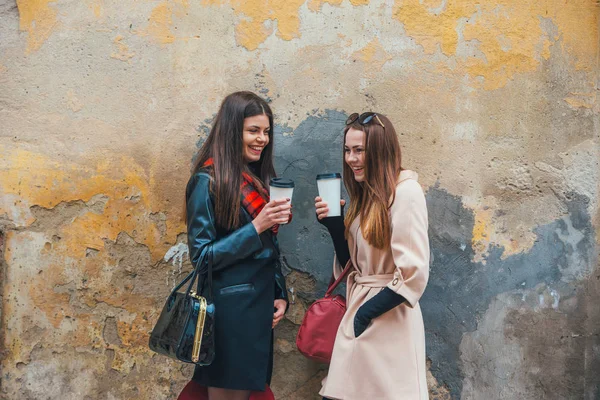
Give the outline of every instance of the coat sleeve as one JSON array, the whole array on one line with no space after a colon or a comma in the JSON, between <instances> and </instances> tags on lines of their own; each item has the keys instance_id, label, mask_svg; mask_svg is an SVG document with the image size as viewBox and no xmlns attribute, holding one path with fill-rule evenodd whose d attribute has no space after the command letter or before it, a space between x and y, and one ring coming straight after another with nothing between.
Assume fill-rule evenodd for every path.
<instances>
[{"instance_id":1,"label":"coat sleeve","mask_svg":"<svg viewBox=\"0 0 600 400\"><path fill-rule=\"evenodd\" d=\"M285 300L287 304L285 312L287 312L290 306L289 298L288 297L286 283L285 278L282 272L281 263L277 259L275 269L275 299L280 299Z\"/></svg>"},{"instance_id":2,"label":"coat sleeve","mask_svg":"<svg viewBox=\"0 0 600 400\"><path fill-rule=\"evenodd\" d=\"M275 299L282 299L288 301L287 289L286 284L285 278L282 271L281 265L279 260L277 260L275 268Z\"/></svg>"},{"instance_id":3,"label":"coat sleeve","mask_svg":"<svg viewBox=\"0 0 600 400\"><path fill-rule=\"evenodd\" d=\"M262 248L262 242L253 224L249 223L243 226L224 237L217 238L214 215L214 209L209 191L211 176L205 173L197 173L190 179L186 191L187 225L190 260L195 268L203 261L206 253L212 250L213 271L219 270L233 265L240 260L249 256Z\"/></svg>"},{"instance_id":4,"label":"coat sleeve","mask_svg":"<svg viewBox=\"0 0 600 400\"><path fill-rule=\"evenodd\" d=\"M400 183L397 187L394 201L390 211L392 233L391 242L391 249L396 269L393 280L388 283L387 287L405 298L411 307L415 306L425 289L429 275L429 260L428 219L425 198L421 187L416 180L409 179Z\"/></svg>"}]
</instances>

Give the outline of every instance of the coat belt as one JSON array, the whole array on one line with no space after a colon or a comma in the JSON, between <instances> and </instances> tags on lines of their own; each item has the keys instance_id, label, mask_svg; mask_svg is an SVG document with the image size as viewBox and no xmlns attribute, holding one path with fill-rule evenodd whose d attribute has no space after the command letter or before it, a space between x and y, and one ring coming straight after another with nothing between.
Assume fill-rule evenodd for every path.
<instances>
[{"instance_id":1,"label":"coat belt","mask_svg":"<svg viewBox=\"0 0 600 400\"><path fill-rule=\"evenodd\" d=\"M382 288L386 286L390 282L394 279L394 274L390 274L370 275L363 276L359 275L356 270L349 275L348 279L359 285L374 288Z\"/></svg>"}]
</instances>

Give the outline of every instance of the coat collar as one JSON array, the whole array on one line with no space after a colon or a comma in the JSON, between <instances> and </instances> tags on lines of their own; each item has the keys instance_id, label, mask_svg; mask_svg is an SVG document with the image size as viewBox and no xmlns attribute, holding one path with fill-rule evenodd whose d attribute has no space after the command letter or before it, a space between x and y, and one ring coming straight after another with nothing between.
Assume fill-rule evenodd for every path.
<instances>
[{"instance_id":1,"label":"coat collar","mask_svg":"<svg viewBox=\"0 0 600 400\"><path fill-rule=\"evenodd\" d=\"M400 173L398 181L398 183L402 182L408 179L412 179L416 181L418 181L418 175L415 171L409 170L402 170Z\"/></svg>"}]
</instances>

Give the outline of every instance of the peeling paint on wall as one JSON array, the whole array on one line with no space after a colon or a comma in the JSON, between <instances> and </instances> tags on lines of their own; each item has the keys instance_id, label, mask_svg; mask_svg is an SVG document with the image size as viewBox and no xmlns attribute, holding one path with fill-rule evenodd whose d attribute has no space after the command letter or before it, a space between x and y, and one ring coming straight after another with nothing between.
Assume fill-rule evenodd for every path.
<instances>
[{"instance_id":1,"label":"peeling paint on wall","mask_svg":"<svg viewBox=\"0 0 600 400\"><path fill-rule=\"evenodd\" d=\"M299 7L304 4L305 0L298 0L269 2L266 0L259 0L248 2L232 2L231 5L236 14L240 15L242 19L236 27L236 40L238 44L249 50L255 50L274 30L273 24L276 19L277 27L276 34L283 40L290 40L299 37L299 28L300 24L299 15ZM204 0L203 4L212 5L222 5L230 2L222 0Z\"/></svg>"},{"instance_id":2,"label":"peeling paint on wall","mask_svg":"<svg viewBox=\"0 0 600 400\"><path fill-rule=\"evenodd\" d=\"M27 52L38 50L53 32L58 22L57 17L57 13L55 9L55 0L39 0L33 1L21 0L17 0L17 5L19 10L20 22L20 29L28 33L28 40Z\"/></svg>"},{"instance_id":3,"label":"peeling paint on wall","mask_svg":"<svg viewBox=\"0 0 600 400\"><path fill-rule=\"evenodd\" d=\"M433 54L439 49L444 55L455 58L457 68L465 71L473 78L484 77L483 87L488 90L502 87L517 74L536 70L541 62L550 58L550 49L559 39L572 55L577 69L593 70L596 65L594 57L598 34L598 7L596 2L591 0L580 3L565 3L544 1L533 4L510 0L484 3L442 1L422 2L414 0L397 0L394 16L403 23L408 35L422 45L426 54ZM549 20L552 30L547 30L545 20Z\"/></svg>"}]
</instances>

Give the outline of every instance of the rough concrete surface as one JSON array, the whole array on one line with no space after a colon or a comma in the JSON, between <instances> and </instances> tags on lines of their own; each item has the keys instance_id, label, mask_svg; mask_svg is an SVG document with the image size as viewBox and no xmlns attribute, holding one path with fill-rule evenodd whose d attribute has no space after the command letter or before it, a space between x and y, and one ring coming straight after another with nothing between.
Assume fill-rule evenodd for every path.
<instances>
[{"instance_id":1,"label":"rough concrete surface","mask_svg":"<svg viewBox=\"0 0 600 400\"><path fill-rule=\"evenodd\" d=\"M190 269L181 214L184 190L194 153L205 138L222 97L235 90L254 90L269 101L275 112L275 158L278 174L295 180L294 221L279 232L293 304L276 332L273 390L281 400L315 399L327 367L307 361L295 349L295 335L306 307L323 293L330 274L333 253L329 238L314 217L315 175L341 170L343 123L349 113L376 110L391 117L402 144L404 167L418 171L428 202L432 259L430 282L421 302L426 327L429 389L432 399L600 399L600 226L599 193L600 126L599 113L600 6L596 0L566 1L326 0L201 0L153 0L144 2L37 0L0 0L0 366L0 397L8 399L174 399L191 375L191 368L150 352L147 339L169 289Z\"/></svg>"}]
</instances>

